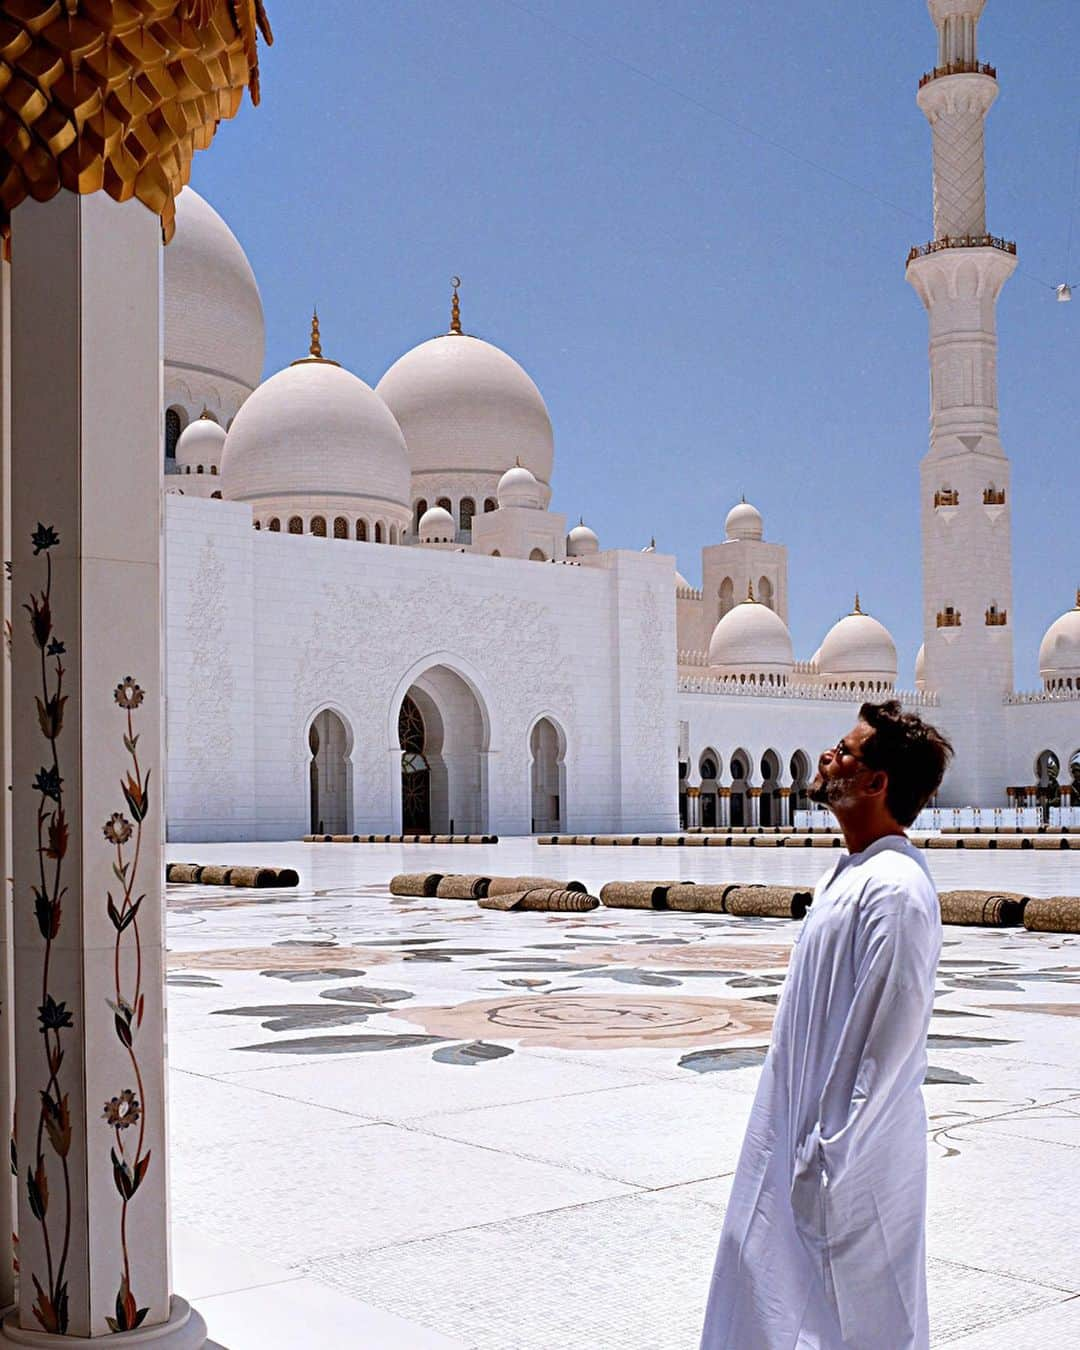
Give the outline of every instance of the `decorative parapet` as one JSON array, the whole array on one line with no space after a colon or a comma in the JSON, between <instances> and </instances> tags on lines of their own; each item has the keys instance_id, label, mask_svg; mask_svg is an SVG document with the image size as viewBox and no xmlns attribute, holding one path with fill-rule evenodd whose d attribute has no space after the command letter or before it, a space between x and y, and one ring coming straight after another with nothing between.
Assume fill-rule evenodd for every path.
<instances>
[{"instance_id":1,"label":"decorative parapet","mask_svg":"<svg viewBox=\"0 0 1080 1350\"><path fill-rule=\"evenodd\" d=\"M944 250L960 248L971 248L990 247L1014 256L1018 253L1016 243L997 236L987 235L946 235L920 246L912 246L906 260L908 264L917 259Z\"/></svg>"},{"instance_id":2,"label":"decorative parapet","mask_svg":"<svg viewBox=\"0 0 1080 1350\"><path fill-rule=\"evenodd\" d=\"M691 586L676 586L676 595L678 599L701 600L703 597L703 590L695 588Z\"/></svg>"},{"instance_id":3,"label":"decorative parapet","mask_svg":"<svg viewBox=\"0 0 1080 1350\"><path fill-rule=\"evenodd\" d=\"M961 626L962 622L960 611L951 607L947 607L942 611L938 611L936 617L936 625L938 629L957 628Z\"/></svg>"},{"instance_id":4,"label":"decorative parapet","mask_svg":"<svg viewBox=\"0 0 1080 1350\"><path fill-rule=\"evenodd\" d=\"M1004 488L998 489L989 486L983 493L983 504L986 506L1000 506L1005 504L1006 498L1006 492Z\"/></svg>"},{"instance_id":5,"label":"decorative parapet","mask_svg":"<svg viewBox=\"0 0 1080 1350\"><path fill-rule=\"evenodd\" d=\"M7 239L11 212L27 198L46 202L63 188L83 195L103 190L116 201L138 200L161 217L165 240L171 239L175 222L174 199L189 180L193 153L209 147L219 123L236 115L246 87L256 104L259 97L257 36L273 40L262 0L141 0L120 4L35 1L3 5L0 111L0 230Z\"/></svg>"},{"instance_id":6,"label":"decorative parapet","mask_svg":"<svg viewBox=\"0 0 1080 1350\"><path fill-rule=\"evenodd\" d=\"M681 666L696 666L704 667L708 665L708 655L705 651L681 650L677 652L677 664Z\"/></svg>"},{"instance_id":7,"label":"decorative parapet","mask_svg":"<svg viewBox=\"0 0 1080 1350\"><path fill-rule=\"evenodd\" d=\"M678 693L694 693L743 698L767 698L804 701L819 701L856 704L863 702L871 691L855 689L831 689L818 684L752 685L735 679L701 675L679 675L677 682ZM888 690L889 695L908 707L936 707L940 704L936 692Z\"/></svg>"},{"instance_id":8,"label":"decorative parapet","mask_svg":"<svg viewBox=\"0 0 1080 1350\"><path fill-rule=\"evenodd\" d=\"M993 605L985 611L985 624L989 627L1005 627L1007 624L1007 610L997 610Z\"/></svg>"},{"instance_id":9,"label":"decorative parapet","mask_svg":"<svg viewBox=\"0 0 1080 1350\"><path fill-rule=\"evenodd\" d=\"M817 666L812 660L795 661L793 669L794 674L813 677L817 677L819 673Z\"/></svg>"},{"instance_id":10,"label":"decorative parapet","mask_svg":"<svg viewBox=\"0 0 1080 1350\"><path fill-rule=\"evenodd\" d=\"M919 81L920 89L934 80L958 74L977 74L996 79L997 75L996 68L988 63L975 61L959 61L936 67L931 71L924 74Z\"/></svg>"},{"instance_id":11,"label":"decorative parapet","mask_svg":"<svg viewBox=\"0 0 1080 1350\"><path fill-rule=\"evenodd\" d=\"M935 491L934 498L934 505L935 509L945 507L955 507L959 505L959 493L957 489L949 488L945 488Z\"/></svg>"},{"instance_id":12,"label":"decorative parapet","mask_svg":"<svg viewBox=\"0 0 1080 1350\"><path fill-rule=\"evenodd\" d=\"M1068 702L1075 702L1080 701L1080 688L1057 688L1050 690L1043 690L1027 692L1016 692L1004 696L1003 701L1004 705L1023 705Z\"/></svg>"}]
</instances>

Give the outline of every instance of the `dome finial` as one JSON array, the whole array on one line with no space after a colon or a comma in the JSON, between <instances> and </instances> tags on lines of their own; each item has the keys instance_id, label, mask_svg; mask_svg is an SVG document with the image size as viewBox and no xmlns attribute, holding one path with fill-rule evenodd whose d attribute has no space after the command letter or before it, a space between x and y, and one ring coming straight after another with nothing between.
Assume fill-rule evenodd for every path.
<instances>
[{"instance_id":1,"label":"dome finial","mask_svg":"<svg viewBox=\"0 0 1080 1350\"><path fill-rule=\"evenodd\" d=\"M463 335L461 323L459 289L462 279L456 275L451 278L452 291L450 333L456 335Z\"/></svg>"},{"instance_id":2,"label":"dome finial","mask_svg":"<svg viewBox=\"0 0 1080 1350\"><path fill-rule=\"evenodd\" d=\"M854 607L852 613L855 615L860 615L864 612L861 609L860 600L860 596L858 592L855 593Z\"/></svg>"},{"instance_id":3,"label":"dome finial","mask_svg":"<svg viewBox=\"0 0 1080 1350\"><path fill-rule=\"evenodd\" d=\"M313 310L311 326L311 336L309 352L310 357L316 359L322 359L323 355L321 345L319 318L316 306Z\"/></svg>"},{"instance_id":4,"label":"dome finial","mask_svg":"<svg viewBox=\"0 0 1080 1350\"><path fill-rule=\"evenodd\" d=\"M207 405L205 403L200 416L200 420L212 420L210 411Z\"/></svg>"},{"instance_id":5,"label":"dome finial","mask_svg":"<svg viewBox=\"0 0 1080 1350\"><path fill-rule=\"evenodd\" d=\"M747 603L756 603L753 590L752 578L748 582L748 586Z\"/></svg>"}]
</instances>

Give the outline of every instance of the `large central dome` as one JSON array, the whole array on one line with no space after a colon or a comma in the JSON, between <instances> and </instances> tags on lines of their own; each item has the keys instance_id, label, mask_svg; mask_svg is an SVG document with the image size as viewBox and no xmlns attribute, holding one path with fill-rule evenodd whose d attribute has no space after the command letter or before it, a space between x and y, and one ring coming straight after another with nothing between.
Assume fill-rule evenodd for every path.
<instances>
[{"instance_id":1,"label":"large central dome","mask_svg":"<svg viewBox=\"0 0 1080 1350\"><path fill-rule=\"evenodd\" d=\"M402 356L381 379L375 388L397 420L408 447L413 474L442 476L469 472L497 478L518 460L546 486L550 484L553 462L553 437L550 419L540 392L528 374L509 355L485 341L460 333L451 333L423 343Z\"/></svg>"}]
</instances>

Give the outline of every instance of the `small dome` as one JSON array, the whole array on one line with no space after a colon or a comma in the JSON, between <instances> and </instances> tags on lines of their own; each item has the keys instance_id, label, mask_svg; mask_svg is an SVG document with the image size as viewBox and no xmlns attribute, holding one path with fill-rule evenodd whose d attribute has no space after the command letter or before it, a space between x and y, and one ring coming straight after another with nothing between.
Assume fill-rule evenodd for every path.
<instances>
[{"instance_id":1,"label":"small dome","mask_svg":"<svg viewBox=\"0 0 1080 1350\"><path fill-rule=\"evenodd\" d=\"M317 326L313 334L312 355L275 374L255 391L238 412L227 437L222 462L224 497L251 502L286 497L348 508L350 499L361 499L381 510L391 503L410 512L411 485L408 455L402 434L389 410L367 384L340 366L315 354L319 350Z\"/></svg>"},{"instance_id":2,"label":"small dome","mask_svg":"<svg viewBox=\"0 0 1080 1350\"><path fill-rule=\"evenodd\" d=\"M218 423L208 416L203 416L189 424L180 435L176 448L176 463L179 468L205 466L220 467L223 449L226 439L226 432Z\"/></svg>"},{"instance_id":3,"label":"small dome","mask_svg":"<svg viewBox=\"0 0 1080 1350\"><path fill-rule=\"evenodd\" d=\"M837 622L828 632L820 647L817 659L819 673L828 679L843 683L862 682L891 686L895 684L897 672L897 657L895 644L888 630L879 622L862 612L857 595L854 611Z\"/></svg>"},{"instance_id":4,"label":"small dome","mask_svg":"<svg viewBox=\"0 0 1080 1350\"><path fill-rule=\"evenodd\" d=\"M496 476L517 457L546 486L550 481L553 463L553 434L547 409L536 385L520 365L500 349L477 338L456 332L429 340L406 353L386 372L375 388L399 423L407 443L414 474L476 472Z\"/></svg>"},{"instance_id":5,"label":"small dome","mask_svg":"<svg viewBox=\"0 0 1080 1350\"><path fill-rule=\"evenodd\" d=\"M763 519L757 509L743 499L740 503L736 504L727 515L725 525L726 541L760 541L763 537Z\"/></svg>"},{"instance_id":6,"label":"small dome","mask_svg":"<svg viewBox=\"0 0 1080 1350\"><path fill-rule=\"evenodd\" d=\"M498 482L496 494L499 507L520 507L536 509L544 509L546 503L544 490L532 472L519 462L504 472Z\"/></svg>"},{"instance_id":7,"label":"small dome","mask_svg":"<svg viewBox=\"0 0 1080 1350\"><path fill-rule=\"evenodd\" d=\"M596 555L599 550L599 542L598 537L593 530L582 522L571 529L567 536L566 547L567 555L571 557L578 557Z\"/></svg>"},{"instance_id":8,"label":"small dome","mask_svg":"<svg viewBox=\"0 0 1080 1350\"><path fill-rule=\"evenodd\" d=\"M790 633L782 618L766 605L748 599L727 612L715 626L709 645L709 665L718 669L723 675L754 675L786 678L794 669L794 657Z\"/></svg>"},{"instance_id":9,"label":"small dome","mask_svg":"<svg viewBox=\"0 0 1080 1350\"><path fill-rule=\"evenodd\" d=\"M418 527L419 538L423 542L453 542L456 538L456 529L454 520L449 511L437 505L429 508L421 516Z\"/></svg>"},{"instance_id":10,"label":"small dome","mask_svg":"<svg viewBox=\"0 0 1080 1350\"><path fill-rule=\"evenodd\" d=\"M1080 590L1078 590L1076 607L1062 615L1050 625L1043 638L1039 650L1039 664L1041 677L1048 688L1053 687L1060 681L1068 679L1076 681L1080 676Z\"/></svg>"},{"instance_id":11,"label":"small dome","mask_svg":"<svg viewBox=\"0 0 1080 1350\"><path fill-rule=\"evenodd\" d=\"M920 646L916 656L915 665L915 685L916 689L921 691L926 689L925 666L926 660L925 647L925 643Z\"/></svg>"},{"instance_id":12,"label":"small dome","mask_svg":"<svg viewBox=\"0 0 1080 1350\"><path fill-rule=\"evenodd\" d=\"M256 279L244 251L223 218L194 190L186 186L176 198L176 234L163 251L164 364L190 380L193 373L221 377L253 390L261 378L265 352L264 317Z\"/></svg>"}]
</instances>

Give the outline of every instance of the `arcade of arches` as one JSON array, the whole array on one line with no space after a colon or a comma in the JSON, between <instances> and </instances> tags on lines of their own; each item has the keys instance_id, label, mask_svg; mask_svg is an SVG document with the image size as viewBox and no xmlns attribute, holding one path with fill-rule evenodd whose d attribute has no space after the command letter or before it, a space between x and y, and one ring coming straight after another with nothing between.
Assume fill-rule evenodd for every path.
<instances>
[{"instance_id":1,"label":"arcade of arches","mask_svg":"<svg viewBox=\"0 0 1080 1350\"><path fill-rule=\"evenodd\" d=\"M696 765L682 760L679 765L679 791L680 817L683 828L720 829L730 827L792 824L794 811L809 808L807 790L813 774L813 762L808 752L799 748L792 754L785 765L783 757L773 749L765 750L755 776L754 762L748 751L740 747L732 751L726 760L715 748L707 748L698 756Z\"/></svg>"}]
</instances>

